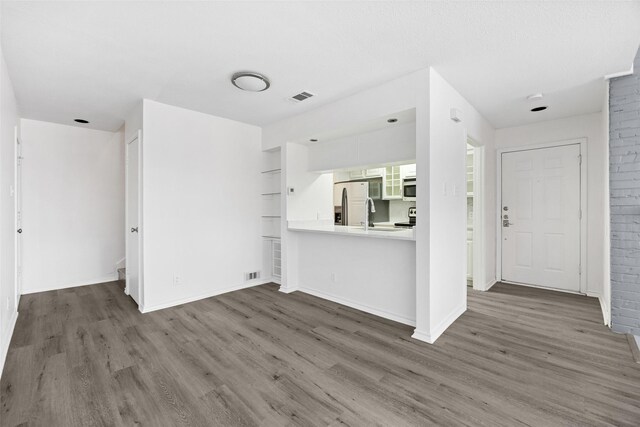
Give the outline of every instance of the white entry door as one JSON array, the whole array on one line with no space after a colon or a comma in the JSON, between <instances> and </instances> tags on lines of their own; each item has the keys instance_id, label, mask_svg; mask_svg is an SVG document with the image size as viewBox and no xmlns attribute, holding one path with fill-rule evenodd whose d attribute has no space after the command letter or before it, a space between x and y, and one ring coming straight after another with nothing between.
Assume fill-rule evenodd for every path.
<instances>
[{"instance_id":1,"label":"white entry door","mask_svg":"<svg viewBox=\"0 0 640 427\"><path fill-rule=\"evenodd\" d=\"M140 221L139 208L140 184L139 169L140 151L139 149L140 141L138 136L127 144L126 181L126 245L126 290L133 299L140 305L140 282L139 278L140 262L140 255L139 225Z\"/></svg>"},{"instance_id":2,"label":"white entry door","mask_svg":"<svg viewBox=\"0 0 640 427\"><path fill-rule=\"evenodd\" d=\"M580 144L557 147L502 153L502 221L502 280L569 291L580 292L580 223L581 219Z\"/></svg>"}]
</instances>

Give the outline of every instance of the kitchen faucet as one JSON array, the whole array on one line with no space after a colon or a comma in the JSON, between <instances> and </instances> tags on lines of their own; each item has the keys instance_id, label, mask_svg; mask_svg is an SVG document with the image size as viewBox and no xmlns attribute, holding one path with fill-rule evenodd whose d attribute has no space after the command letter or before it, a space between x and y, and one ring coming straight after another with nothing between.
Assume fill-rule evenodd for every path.
<instances>
[{"instance_id":1,"label":"kitchen faucet","mask_svg":"<svg viewBox=\"0 0 640 427\"><path fill-rule=\"evenodd\" d=\"M372 220L370 220L370 213L375 213L375 205L373 199L369 197L365 199L365 215L364 228L367 232L369 227L374 227Z\"/></svg>"}]
</instances>

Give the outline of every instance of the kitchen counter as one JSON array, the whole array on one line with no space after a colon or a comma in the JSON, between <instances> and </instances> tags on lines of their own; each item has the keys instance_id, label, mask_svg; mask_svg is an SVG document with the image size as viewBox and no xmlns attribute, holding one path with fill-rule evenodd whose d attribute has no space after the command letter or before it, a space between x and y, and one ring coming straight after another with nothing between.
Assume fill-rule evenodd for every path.
<instances>
[{"instance_id":1,"label":"kitchen counter","mask_svg":"<svg viewBox=\"0 0 640 427\"><path fill-rule=\"evenodd\" d=\"M288 230L293 231L333 234L351 236L384 239L406 240L415 241L415 236L414 229L394 228L387 225L383 226L379 225L366 231L362 226L340 226L321 222L309 221L289 221Z\"/></svg>"}]
</instances>

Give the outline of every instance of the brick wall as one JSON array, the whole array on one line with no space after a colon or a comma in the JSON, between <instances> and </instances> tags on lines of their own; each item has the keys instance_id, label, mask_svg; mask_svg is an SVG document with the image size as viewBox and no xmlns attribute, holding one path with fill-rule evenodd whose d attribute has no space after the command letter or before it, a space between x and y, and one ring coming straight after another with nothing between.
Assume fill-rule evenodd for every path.
<instances>
[{"instance_id":1,"label":"brick wall","mask_svg":"<svg viewBox=\"0 0 640 427\"><path fill-rule=\"evenodd\" d=\"M609 111L610 193L611 225L611 315L612 329L617 332L640 335L640 50L635 58L633 75L618 78L610 80Z\"/></svg>"}]
</instances>

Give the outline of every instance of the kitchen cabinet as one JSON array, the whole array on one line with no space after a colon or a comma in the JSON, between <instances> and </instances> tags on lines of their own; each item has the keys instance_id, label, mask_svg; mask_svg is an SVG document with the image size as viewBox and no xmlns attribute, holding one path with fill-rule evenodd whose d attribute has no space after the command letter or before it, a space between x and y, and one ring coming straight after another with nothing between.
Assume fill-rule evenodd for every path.
<instances>
[{"instance_id":1,"label":"kitchen cabinet","mask_svg":"<svg viewBox=\"0 0 640 427\"><path fill-rule=\"evenodd\" d=\"M402 184L401 171L400 173L401 166L390 166L385 168L385 172L383 176L383 200L387 200L402 199Z\"/></svg>"},{"instance_id":2,"label":"kitchen cabinet","mask_svg":"<svg viewBox=\"0 0 640 427\"><path fill-rule=\"evenodd\" d=\"M365 176L365 171L363 170L355 170L349 172L349 175L351 179L363 179Z\"/></svg>"},{"instance_id":3,"label":"kitchen cabinet","mask_svg":"<svg viewBox=\"0 0 640 427\"><path fill-rule=\"evenodd\" d=\"M356 179L377 178L382 177L384 173L384 168L375 168L371 169L358 170L350 171L349 174L350 179Z\"/></svg>"},{"instance_id":4,"label":"kitchen cabinet","mask_svg":"<svg viewBox=\"0 0 640 427\"><path fill-rule=\"evenodd\" d=\"M408 165L403 165L399 168L401 168L401 178L403 179L407 177L415 177L416 175L416 164L406 164Z\"/></svg>"},{"instance_id":5,"label":"kitchen cabinet","mask_svg":"<svg viewBox=\"0 0 640 427\"><path fill-rule=\"evenodd\" d=\"M365 172L365 177L367 178L371 178L382 177L384 173L385 168L375 168L373 169L366 169Z\"/></svg>"}]
</instances>

